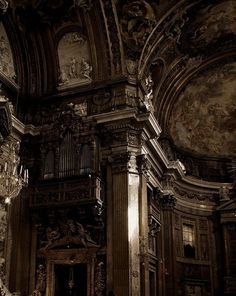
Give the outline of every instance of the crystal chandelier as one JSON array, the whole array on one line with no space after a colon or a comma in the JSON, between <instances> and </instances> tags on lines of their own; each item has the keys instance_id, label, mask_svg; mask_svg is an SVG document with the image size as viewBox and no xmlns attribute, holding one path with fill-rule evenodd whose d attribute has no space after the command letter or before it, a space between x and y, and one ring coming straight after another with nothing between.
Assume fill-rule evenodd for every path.
<instances>
[{"instance_id":1,"label":"crystal chandelier","mask_svg":"<svg viewBox=\"0 0 236 296\"><path fill-rule=\"evenodd\" d=\"M19 168L20 157L18 156L19 148L19 142L15 143L11 142L7 144L6 145L6 157L4 157L5 161L4 165L0 165L0 196L5 199L5 203L10 203L12 199L18 195L23 187L28 185L28 170L26 169L23 170L22 164Z\"/></svg>"}]
</instances>

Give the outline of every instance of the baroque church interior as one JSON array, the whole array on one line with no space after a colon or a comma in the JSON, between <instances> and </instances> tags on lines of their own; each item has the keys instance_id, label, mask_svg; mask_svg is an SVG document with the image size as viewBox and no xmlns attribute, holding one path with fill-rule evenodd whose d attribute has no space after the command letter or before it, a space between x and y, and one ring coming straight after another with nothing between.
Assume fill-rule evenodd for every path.
<instances>
[{"instance_id":1,"label":"baroque church interior","mask_svg":"<svg viewBox=\"0 0 236 296\"><path fill-rule=\"evenodd\" d=\"M140 296L231 296L236 295L236 85L236 0L0 0L0 205L0 294L6 296Z\"/></svg>"}]
</instances>

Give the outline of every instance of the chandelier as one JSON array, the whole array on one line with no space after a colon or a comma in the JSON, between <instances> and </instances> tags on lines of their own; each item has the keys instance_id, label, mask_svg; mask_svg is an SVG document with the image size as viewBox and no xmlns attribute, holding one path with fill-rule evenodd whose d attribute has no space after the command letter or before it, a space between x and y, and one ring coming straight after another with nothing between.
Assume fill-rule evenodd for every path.
<instances>
[{"instance_id":1,"label":"chandelier","mask_svg":"<svg viewBox=\"0 0 236 296\"><path fill-rule=\"evenodd\" d=\"M20 157L18 156L19 150L19 146L20 146L19 142L14 143L10 142L5 145L6 149L5 163L0 166L0 196L5 199L5 203L10 203L12 199L18 195L23 187L28 185L28 170L26 169L23 170L22 164L19 168Z\"/></svg>"}]
</instances>

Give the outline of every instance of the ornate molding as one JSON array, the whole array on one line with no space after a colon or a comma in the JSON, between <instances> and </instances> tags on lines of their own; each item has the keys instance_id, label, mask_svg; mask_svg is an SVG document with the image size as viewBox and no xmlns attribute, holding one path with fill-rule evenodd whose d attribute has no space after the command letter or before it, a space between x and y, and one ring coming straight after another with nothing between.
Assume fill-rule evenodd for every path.
<instances>
[{"instance_id":1,"label":"ornate molding","mask_svg":"<svg viewBox=\"0 0 236 296\"><path fill-rule=\"evenodd\" d=\"M113 66L112 68L115 73L120 73L121 71L122 63L121 50L121 46L120 37L119 39L120 34L118 29L118 25L116 20L117 18L114 12L113 4L113 0L102 0L108 29L108 37L110 40L110 47L112 56Z\"/></svg>"},{"instance_id":2,"label":"ornate molding","mask_svg":"<svg viewBox=\"0 0 236 296\"><path fill-rule=\"evenodd\" d=\"M113 156L109 157L109 160L112 164L113 174L121 173L125 172L138 173L138 166L136 161L136 157L134 153L130 152L126 152L124 153L119 154L115 155L111 155Z\"/></svg>"},{"instance_id":3,"label":"ornate molding","mask_svg":"<svg viewBox=\"0 0 236 296\"><path fill-rule=\"evenodd\" d=\"M41 296L45 295L46 287L46 269L44 265L43 264L39 264L36 271L36 281L35 290L33 292L33 296Z\"/></svg>"},{"instance_id":4,"label":"ornate molding","mask_svg":"<svg viewBox=\"0 0 236 296\"><path fill-rule=\"evenodd\" d=\"M147 155L143 154L138 156L137 157L137 162L139 170L139 172L143 174L144 176L148 178L150 173L151 168L151 164L147 157Z\"/></svg>"},{"instance_id":5,"label":"ornate molding","mask_svg":"<svg viewBox=\"0 0 236 296\"><path fill-rule=\"evenodd\" d=\"M0 0L0 17L4 14L6 13L8 6L8 1L4 0Z\"/></svg>"},{"instance_id":6,"label":"ornate molding","mask_svg":"<svg viewBox=\"0 0 236 296\"><path fill-rule=\"evenodd\" d=\"M155 10L152 5L153 4L146 1L142 1L138 0L136 1L126 1L120 9L121 13L120 14L120 25L122 37L127 47L127 52L125 53L132 57L135 53L140 52L145 43L146 40L152 31L156 24L156 14Z\"/></svg>"},{"instance_id":7,"label":"ornate molding","mask_svg":"<svg viewBox=\"0 0 236 296\"><path fill-rule=\"evenodd\" d=\"M161 204L163 209L172 209L176 206L177 200L174 196L175 195L169 194L162 194L161 199L160 197L160 202Z\"/></svg>"},{"instance_id":8,"label":"ornate molding","mask_svg":"<svg viewBox=\"0 0 236 296\"><path fill-rule=\"evenodd\" d=\"M195 200L201 202L203 201L208 202L215 203L218 201L219 197L219 195L215 193L209 194L201 192L186 190L180 187L175 184L173 187L173 189L176 195L181 198L184 199L191 200Z\"/></svg>"},{"instance_id":9,"label":"ornate molding","mask_svg":"<svg viewBox=\"0 0 236 296\"><path fill-rule=\"evenodd\" d=\"M73 205L83 203L93 203L102 205L103 201L103 185L101 180L97 177L87 177L85 178L81 177L79 179L65 183L63 182L58 182L52 185L50 183L46 184L42 184L37 187L31 194L30 201L30 206L33 208L55 206L59 206L67 204Z\"/></svg>"},{"instance_id":10,"label":"ornate molding","mask_svg":"<svg viewBox=\"0 0 236 296\"><path fill-rule=\"evenodd\" d=\"M98 262L97 263L95 269L95 288L94 286L95 294L97 296L101 296L105 294L103 293L106 286L106 277L105 266L104 262L100 261Z\"/></svg>"}]
</instances>

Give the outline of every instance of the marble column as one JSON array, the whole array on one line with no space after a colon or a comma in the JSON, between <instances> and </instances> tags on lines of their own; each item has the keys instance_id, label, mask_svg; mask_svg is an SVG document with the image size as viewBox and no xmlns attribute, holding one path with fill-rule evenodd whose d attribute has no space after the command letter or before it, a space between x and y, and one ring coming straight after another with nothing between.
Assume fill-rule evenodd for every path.
<instances>
[{"instance_id":1,"label":"marble column","mask_svg":"<svg viewBox=\"0 0 236 296\"><path fill-rule=\"evenodd\" d=\"M140 155L138 158L139 169L140 175L140 193L139 204L140 226L140 253L141 267L140 265L141 273L141 294L139 295L145 296L150 296L149 285L149 269L148 246L148 236L149 232L148 221L148 207L147 190L147 186L148 174L150 167L150 165L145 155Z\"/></svg>"},{"instance_id":2,"label":"marble column","mask_svg":"<svg viewBox=\"0 0 236 296\"><path fill-rule=\"evenodd\" d=\"M109 240L108 243L108 248L111 252L110 261L112 265L112 290L116 296L135 296L140 295L140 261L139 238L139 195L140 179L136 162L136 156L130 152L126 152L124 153L112 156L112 180L111 184L112 188L110 196L112 201L107 200L109 210L112 210L112 226L110 235L112 247L109 246ZM109 201L112 205L112 209L109 205Z\"/></svg>"},{"instance_id":3,"label":"marble column","mask_svg":"<svg viewBox=\"0 0 236 296\"><path fill-rule=\"evenodd\" d=\"M166 194L162 196L161 200L163 211L163 228L164 250L164 262L165 284L165 295L168 296L170 295L175 296L176 294L176 261L175 246L173 230L174 229L173 224L174 226L173 217L173 209L176 203L176 200L174 196L170 194Z\"/></svg>"}]
</instances>

